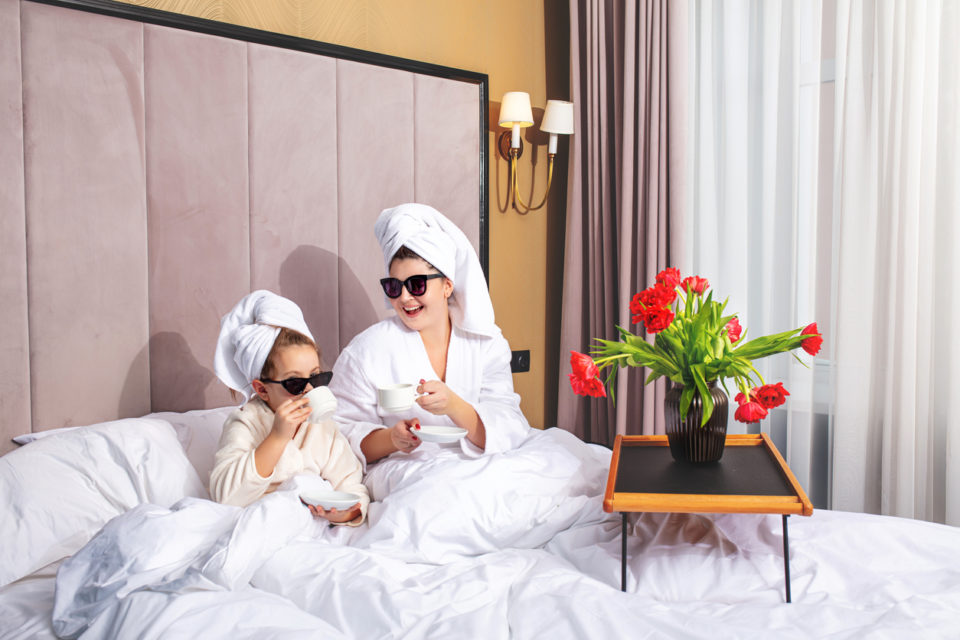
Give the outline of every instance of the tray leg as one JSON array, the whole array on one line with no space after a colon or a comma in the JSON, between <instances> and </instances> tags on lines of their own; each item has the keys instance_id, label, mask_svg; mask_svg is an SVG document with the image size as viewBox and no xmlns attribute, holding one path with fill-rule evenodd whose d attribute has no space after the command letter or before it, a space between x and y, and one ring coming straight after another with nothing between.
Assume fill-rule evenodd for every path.
<instances>
[{"instance_id":1,"label":"tray leg","mask_svg":"<svg viewBox=\"0 0 960 640\"><path fill-rule=\"evenodd\" d=\"M788 526L788 514L782 514L782 521L783 542L784 560L784 566L785 586L786 602L791 604L791 583L790 578L789 555Z\"/></svg>"},{"instance_id":2,"label":"tray leg","mask_svg":"<svg viewBox=\"0 0 960 640\"><path fill-rule=\"evenodd\" d=\"M626 580L627 548L627 512L622 512L621 545L621 591L625 592Z\"/></svg>"}]
</instances>

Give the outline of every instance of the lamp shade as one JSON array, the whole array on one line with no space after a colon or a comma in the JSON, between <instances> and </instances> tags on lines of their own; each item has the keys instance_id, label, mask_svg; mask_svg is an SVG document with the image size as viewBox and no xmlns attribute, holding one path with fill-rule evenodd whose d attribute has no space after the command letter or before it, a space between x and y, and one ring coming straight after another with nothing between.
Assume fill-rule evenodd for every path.
<instances>
[{"instance_id":1,"label":"lamp shade","mask_svg":"<svg viewBox=\"0 0 960 640\"><path fill-rule=\"evenodd\" d=\"M574 127L573 102L557 100L548 100L540 128L544 132L556 134L565 134L569 135L574 133ZM503 112L501 109L501 119Z\"/></svg>"},{"instance_id":2,"label":"lamp shade","mask_svg":"<svg viewBox=\"0 0 960 640\"><path fill-rule=\"evenodd\" d=\"M511 128L515 125L522 127L528 127L533 125L532 109L528 92L521 92L517 91L504 93L502 100L499 117L499 125L505 127Z\"/></svg>"}]
</instances>

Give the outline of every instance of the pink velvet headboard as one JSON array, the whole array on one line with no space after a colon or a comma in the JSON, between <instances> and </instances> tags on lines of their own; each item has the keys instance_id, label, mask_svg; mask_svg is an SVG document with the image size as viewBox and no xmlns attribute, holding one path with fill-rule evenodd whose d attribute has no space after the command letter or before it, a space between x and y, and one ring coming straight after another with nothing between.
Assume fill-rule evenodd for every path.
<instances>
[{"instance_id":1,"label":"pink velvet headboard","mask_svg":"<svg viewBox=\"0 0 960 640\"><path fill-rule=\"evenodd\" d=\"M98 13L24 0L0 0L0 441L0 452L10 449L9 438L19 433L171 410L178 411L230 404L230 395L212 373L212 355L221 317L245 292L266 287L299 302L329 365L354 334L388 313L378 284L383 262L371 228L381 209L411 200L431 204L458 222L486 258L486 75L437 67L97 0L82 3Z\"/></svg>"}]
</instances>

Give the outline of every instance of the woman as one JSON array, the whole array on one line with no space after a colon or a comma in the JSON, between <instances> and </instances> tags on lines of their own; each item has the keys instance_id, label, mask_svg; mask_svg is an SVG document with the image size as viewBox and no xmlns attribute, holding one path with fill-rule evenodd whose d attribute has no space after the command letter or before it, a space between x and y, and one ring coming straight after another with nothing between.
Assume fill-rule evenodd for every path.
<instances>
[{"instance_id":1,"label":"woman","mask_svg":"<svg viewBox=\"0 0 960 640\"><path fill-rule=\"evenodd\" d=\"M337 358L330 388L338 399L337 420L363 463L372 463L398 451L410 454L422 444L416 433L421 423L459 426L468 432L460 442L462 450L468 457L514 449L531 432L512 387L509 345L494 322L493 308L476 252L461 230L434 208L420 204L406 204L382 211L375 226L388 277L380 281L396 316L378 323L356 336ZM378 406L377 388L397 383L415 383L418 396L412 408L395 414Z\"/></svg>"}]
</instances>

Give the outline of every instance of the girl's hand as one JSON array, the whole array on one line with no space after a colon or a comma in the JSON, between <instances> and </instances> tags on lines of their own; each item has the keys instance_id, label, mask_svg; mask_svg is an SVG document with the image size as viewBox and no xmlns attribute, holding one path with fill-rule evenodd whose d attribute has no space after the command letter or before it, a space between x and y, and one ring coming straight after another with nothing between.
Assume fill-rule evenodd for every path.
<instances>
[{"instance_id":1,"label":"girl's hand","mask_svg":"<svg viewBox=\"0 0 960 640\"><path fill-rule=\"evenodd\" d=\"M311 410L308 400L303 396L299 396L287 400L280 404L276 411L272 429L275 434L288 440L293 438L299 428L305 420L309 417Z\"/></svg>"},{"instance_id":2,"label":"girl's hand","mask_svg":"<svg viewBox=\"0 0 960 640\"><path fill-rule=\"evenodd\" d=\"M450 415L457 404L463 402L461 398L456 394L444 383L438 380L425 381L420 379L420 383L416 390L418 394L422 394L415 400L423 409L435 415Z\"/></svg>"},{"instance_id":3,"label":"girl's hand","mask_svg":"<svg viewBox=\"0 0 960 640\"><path fill-rule=\"evenodd\" d=\"M389 431L390 433L391 442L397 450L405 453L409 453L418 448L423 441L414 433L421 428L418 419L398 421Z\"/></svg>"},{"instance_id":4,"label":"girl's hand","mask_svg":"<svg viewBox=\"0 0 960 640\"><path fill-rule=\"evenodd\" d=\"M359 502L345 510L339 510L335 508L328 511L319 506L306 505L311 512L316 517L326 518L330 523L346 523L351 521L361 515L361 508Z\"/></svg>"}]
</instances>

